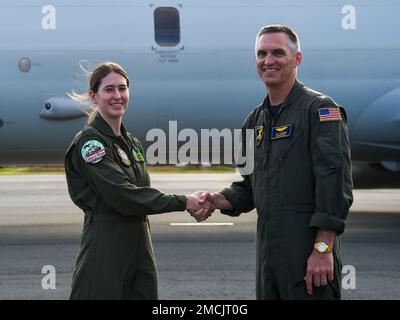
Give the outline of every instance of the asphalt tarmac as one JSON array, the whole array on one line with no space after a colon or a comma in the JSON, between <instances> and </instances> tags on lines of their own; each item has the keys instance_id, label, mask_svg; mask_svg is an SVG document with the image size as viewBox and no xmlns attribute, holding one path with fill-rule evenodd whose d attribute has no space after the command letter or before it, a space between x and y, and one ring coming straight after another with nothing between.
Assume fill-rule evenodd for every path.
<instances>
[{"instance_id":1,"label":"asphalt tarmac","mask_svg":"<svg viewBox=\"0 0 400 320\"><path fill-rule=\"evenodd\" d=\"M0 176L0 299L68 299L73 269L78 250L83 218L82 213L69 199L64 175L20 175L16 176ZM235 218L220 215L218 211L204 224L197 224L187 213L179 212L160 215L150 217L155 251L159 273L159 289L160 299L184 299L197 300L220 299L255 299L255 243L256 215L254 211ZM400 299L400 189L354 190L354 204L349 215L347 228L342 237L343 277L342 286L343 299ZM241 177L231 174L152 174L152 186L166 193L186 194L199 190L217 191ZM54 284L50 274L52 269L55 273Z\"/></svg>"}]
</instances>

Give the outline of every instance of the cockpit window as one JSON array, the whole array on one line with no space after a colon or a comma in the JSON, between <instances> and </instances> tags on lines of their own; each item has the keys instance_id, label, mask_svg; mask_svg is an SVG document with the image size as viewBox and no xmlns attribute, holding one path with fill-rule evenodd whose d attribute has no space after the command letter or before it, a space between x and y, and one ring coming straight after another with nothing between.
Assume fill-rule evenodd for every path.
<instances>
[{"instance_id":1,"label":"cockpit window","mask_svg":"<svg viewBox=\"0 0 400 320\"><path fill-rule=\"evenodd\" d=\"M176 46L180 41L180 25L179 12L176 8L170 7L160 7L155 9L154 13L155 35L155 39L156 43L160 46Z\"/></svg>"}]
</instances>

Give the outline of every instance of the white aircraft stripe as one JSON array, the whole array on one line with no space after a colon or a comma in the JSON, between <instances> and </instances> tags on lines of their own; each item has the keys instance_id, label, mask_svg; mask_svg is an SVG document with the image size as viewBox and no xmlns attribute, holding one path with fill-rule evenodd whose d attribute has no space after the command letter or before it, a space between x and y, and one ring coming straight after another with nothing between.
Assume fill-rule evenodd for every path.
<instances>
[{"instance_id":1,"label":"white aircraft stripe","mask_svg":"<svg viewBox=\"0 0 400 320\"><path fill-rule=\"evenodd\" d=\"M199 223L195 222L197 223L171 223L168 225L173 226L232 226L235 224L233 223L209 223L203 222Z\"/></svg>"}]
</instances>

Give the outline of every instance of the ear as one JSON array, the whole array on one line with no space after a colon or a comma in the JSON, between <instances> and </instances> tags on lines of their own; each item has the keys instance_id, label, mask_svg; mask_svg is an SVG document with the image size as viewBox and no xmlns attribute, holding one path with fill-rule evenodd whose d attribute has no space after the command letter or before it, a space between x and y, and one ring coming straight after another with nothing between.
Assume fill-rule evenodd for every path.
<instances>
[{"instance_id":1,"label":"ear","mask_svg":"<svg viewBox=\"0 0 400 320\"><path fill-rule=\"evenodd\" d=\"M296 55L296 67L300 65L302 61L303 57L302 58L302 54L301 52L297 52Z\"/></svg>"},{"instance_id":2,"label":"ear","mask_svg":"<svg viewBox=\"0 0 400 320\"><path fill-rule=\"evenodd\" d=\"M90 100L91 100L93 104L97 104L97 101L95 93L91 90L89 92Z\"/></svg>"}]
</instances>

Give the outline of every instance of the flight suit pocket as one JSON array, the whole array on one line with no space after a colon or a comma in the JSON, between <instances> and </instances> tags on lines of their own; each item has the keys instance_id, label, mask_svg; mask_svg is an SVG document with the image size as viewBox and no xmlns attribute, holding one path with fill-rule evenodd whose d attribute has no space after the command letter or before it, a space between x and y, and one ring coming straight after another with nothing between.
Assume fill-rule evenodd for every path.
<instances>
[{"instance_id":1,"label":"flight suit pocket","mask_svg":"<svg viewBox=\"0 0 400 320\"><path fill-rule=\"evenodd\" d=\"M318 147L319 153L317 159L316 167L318 175L322 177L326 176L337 171L341 169L343 165L343 161L339 144L330 132L317 138L316 142Z\"/></svg>"},{"instance_id":2,"label":"flight suit pocket","mask_svg":"<svg viewBox=\"0 0 400 320\"><path fill-rule=\"evenodd\" d=\"M295 284L292 290L292 294L290 296L291 299L298 300L340 300L340 295L338 292L338 288L336 288L336 283L328 282L327 286L315 287L313 283L312 288L313 292L311 296L307 292L307 288L306 283L304 279L302 279Z\"/></svg>"},{"instance_id":3,"label":"flight suit pocket","mask_svg":"<svg viewBox=\"0 0 400 320\"><path fill-rule=\"evenodd\" d=\"M296 144L296 142L300 141L303 136L304 129L303 128L298 132L296 133L292 139L287 141L285 145L281 147L282 151L280 153L278 160L278 164L281 166L284 162L289 152L293 148L298 145L297 149L293 151L296 156L297 156L300 151L299 148L302 148L302 144Z\"/></svg>"}]
</instances>

